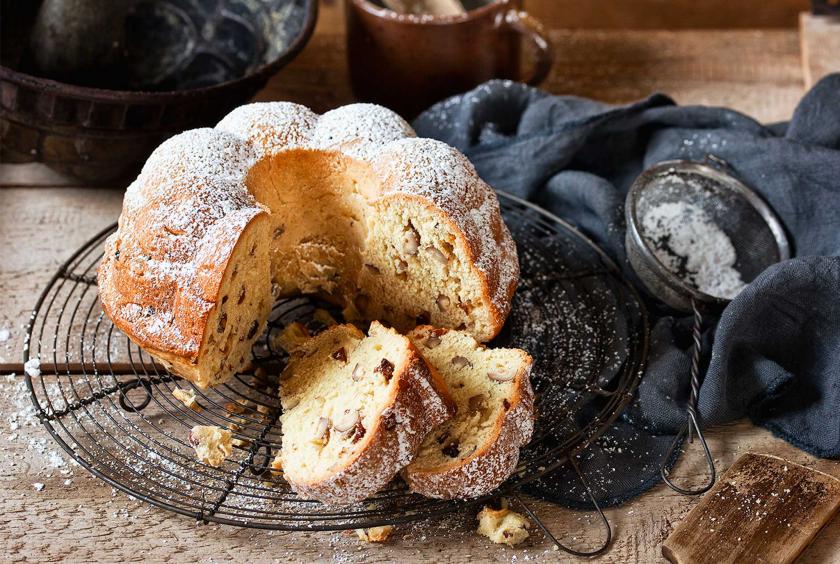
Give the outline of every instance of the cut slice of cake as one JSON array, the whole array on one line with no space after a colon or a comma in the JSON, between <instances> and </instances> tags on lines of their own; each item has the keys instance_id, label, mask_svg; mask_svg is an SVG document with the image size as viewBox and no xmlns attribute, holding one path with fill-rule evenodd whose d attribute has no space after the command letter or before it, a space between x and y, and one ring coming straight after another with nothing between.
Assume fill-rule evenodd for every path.
<instances>
[{"instance_id":1,"label":"cut slice of cake","mask_svg":"<svg viewBox=\"0 0 840 564\"><path fill-rule=\"evenodd\" d=\"M520 448L530 440L534 424L533 392L530 381L532 358L524 351L517 349L487 349L466 332L420 326L407 335L420 350L430 365L439 372L448 387L456 406L456 416L439 426L426 437L416 458L401 474L413 491L431 497L447 499L475 498L493 490L512 474L518 461Z\"/></svg>"},{"instance_id":2,"label":"cut slice of cake","mask_svg":"<svg viewBox=\"0 0 840 564\"><path fill-rule=\"evenodd\" d=\"M377 492L414 458L424 438L432 429L452 416L454 408L445 385L406 337L373 321L367 337L353 325L336 325L307 341L293 351L290 362L281 377L280 394L284 412L281 418L283 437L280 458L285 477L296 492L331 505L348 505L362 500Z\"/></svg>"}]
</instances>

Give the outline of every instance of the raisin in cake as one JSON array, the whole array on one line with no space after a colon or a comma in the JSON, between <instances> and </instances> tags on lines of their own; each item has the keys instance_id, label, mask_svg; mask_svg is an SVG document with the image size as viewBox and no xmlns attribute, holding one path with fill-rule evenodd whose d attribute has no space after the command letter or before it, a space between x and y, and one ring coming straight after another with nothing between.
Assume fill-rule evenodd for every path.
<instances>
[{"instance_id":1,"label":"raisin in cake","mask_svg":"<svg viewBox=\"0 0 840 564\"><path fill-rule=\"evenodd\" d=\"M281 378L280 393L283 408L281 462L285 477L296 492L332 505L345 505L360 501L380 490L413 459L424 438L432 428L448 419L454 411L443 384L407 338L374 322L367 337L353 325L336 325L314 337L295 350Z\"/></svg>"},{"instance_id":2,"label":"raisin in cake","mask_svg":"<svg viewBox=\"0 0 840 564\"><path fill-rule=\"evenodd\" d=\"M516 248L501 218L497 197L460 152L442 142L418 138L403 119L383 107L357 103L319 115L300 105L278 102L246 105L233 111L214 128L190 130L169 139L156 149L127 191L117 232L107 240L98 280L103 309L119 329L174 372L204 387L220 383L247 364L251 345L264 327L273 295L316 294L342 305L349 316L367 320L380 319L405 332L421 322L466 330L481 342L491 339L504 324L519 274Z\"/></svg>"},{"instance_id":3,"label":"raisin in cake","mask_svg":"<svg viewBox=\"0 0 840 564\"><path fill-rule=\"evenodd\" d=\"M448 387L457 409L455 417L439 426L425 439L415 460L401 474L412 490L427 496L447 499L477 497L493 490L508 478L515 468L519 457L519 449L530 440L534 425L533 393L530 381L531 357L520 349L487 349L467 333L423 326L412 331L408 336L420 350L431 366L438 371Z\"/></svg>"}]
</instances>

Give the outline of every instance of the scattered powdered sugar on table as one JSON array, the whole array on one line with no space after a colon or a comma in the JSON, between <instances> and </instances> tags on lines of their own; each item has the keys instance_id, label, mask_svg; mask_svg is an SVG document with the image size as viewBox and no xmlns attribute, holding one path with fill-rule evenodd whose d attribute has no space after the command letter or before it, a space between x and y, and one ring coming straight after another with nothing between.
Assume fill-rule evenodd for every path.
<instances>
[{"instance_id":1,"label":"scattered powdered sugar on table","mask_svg":"<svg viewBox=\"0 0 840 564\"><path fill-rule=\"evenodd\" d=\"M69 486L74 476L71 466L76 464L74 460L65 458L66 454L41 432L41 424L36 414L29 390L22 375L8 374L0 382L0 392L7 400L7 408L0 419L0 437L0 455L4 457L6 466L17 472L26 472L29 477L44 480L32 482L33 490L40 492L49 484L62 483ZM43 388L51 396L57 395L56 384L50 383Z\"/></svg>"},{"instance_id":2,"label":"scattered powdered sugar on table","mask_svg":"<svg viewBox=\"0 0 840 564\"><path fill-rule=\"evenodd\" d=\"M735 248L727 235L700 207L684 202L665 202L648 209L642 218L643 236L653 245L656 258L670 271L705 294L721 298L732 299L747 286L734 266L737 259Z\"/></svg>"}]
</instances>

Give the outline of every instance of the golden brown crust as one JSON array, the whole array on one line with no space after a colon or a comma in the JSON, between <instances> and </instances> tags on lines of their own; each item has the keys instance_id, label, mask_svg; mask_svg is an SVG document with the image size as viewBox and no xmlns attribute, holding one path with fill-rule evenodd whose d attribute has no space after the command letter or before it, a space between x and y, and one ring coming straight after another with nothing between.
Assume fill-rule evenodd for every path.
<instances>
[{"instance_id":1,"label":"golden brown crust","mask_svg":"<svg viewBox=\"0 0 840 564\"><path fill-rule=\"evenodd\" d=\"M211 310L215 305L228 262L242 234L263 220L267 212L247 192L243 184L244 176L255 155L236 138L211 129L200 129L186 132L165 142L152 154L140 175L127 190L117 232L108 238L98 273L100 299L106 315L137 344L163 360L186 369L197 361ZM206 206L207 200L214 198L226 202L224 213ZM219 160L218 152L229 157L220 167L208 165Z\"/></svg>"},{"instance_id":2,"label":"golden brown crust","mask_svg":"<svg viewBox=\"0 0 840 564\"><path fill-rule=\"evenodd\" d=\"M105 254L99 268L98 278L100 301L104 312L124 334L139 346L165 363L176 373L199 384L196 364L207 329L207 323L219 298L221 283L229 266L229 261L242 238L221 237L212 241L213 249L204 253L219 257L216 265L206 263L206 274L196 278L198 293L192 297L178 287L175 280L159 283L149 284L116 257L117 234L109 237L105 245ZM142 308L153 308L157 311L171 311L172 332L164 333L149 327L159 323L153 316L150 324L126 314L126 308L132 304L143 304ZM253 229L254 224L265 221L266 213L256 209L245 229ZM168 336L173 332L186 337L182 339L172 339Z\"/></svg>"},{"instance_id":3,"label":"golden brown crust","mask_svg":"<svg viewBox=\"0 0 840 564\"><path fill-rule=\"evenodd\" d=\"M489 341L501 331L510 309L519 278L519 266L517 250L509 230L502 219L498 200L492 188L481 179L468 159L455 149L443 143L429 139L405 139L387 145L371 164L382 180L383 198L395 193L405 198L423 201L427 208L442 213L443 219L452 231L460 234L465 242L470 267L483 287L484 304L493 318L489 333L473 335L481 342Z\"/></svg>"},{"instance_id":4,"label":"golden brown crust","mask_svg":"<svg viewBox=\"0 0 840 564\"><path fill-rule=\"evenodd\" d=\"M522 365L514 378L514 390L510 400L510 407L495 422L493 431L483 445L467 458L454 461L448 465L435 468L419 468L414 465L408 466L400 473L411 490L426 496L445 499L466 499L478 497L494 490L512 474L518 462L520 449L530 441L534 426L534 395L530 380L532 358L525 351L519 351ZM443 336L448 330L434 328L430 326L420 326L411 334L424 335L431 331Z\"/></svg>"},{"instance_id":5,"label":"golden brown crust","mask_svg":"<svg viewBox=\"0 0 840 564\"><path fill-rule=\"evenodd\" d=\"M439 395L438 388L443 382L432 371L417 349L409 343L408 354L401 365L402 369L395 373L396 383L392 388L389 405L382 412L373 427L368 431L363 444L354 457L346 461L342 468L320 479L308 481L297 477L287 469L286 478L296 492L329 505L340 506L348 505L361 501L384 488L394 476L413 459L424 438L433 427L449 419L454 413L454 406L448 396ZM334 331L343 326L335 326Z\"/></svg>"}]
</instances>

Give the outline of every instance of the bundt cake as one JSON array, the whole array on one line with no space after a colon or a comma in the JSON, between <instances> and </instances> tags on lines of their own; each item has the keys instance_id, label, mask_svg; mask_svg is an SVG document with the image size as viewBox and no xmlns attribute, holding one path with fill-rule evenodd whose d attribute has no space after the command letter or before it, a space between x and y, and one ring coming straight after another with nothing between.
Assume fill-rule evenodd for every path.
<instances>
[{"instance_id":1,"label":"bundt cake","mask_svg":"<svg viewBox=\"0 0 840 564\"><path fill-rule=\"evenodd\" d=\"M285 477L295 491L332 505L345 505L360 501L380 490L404 467L411 461L429 430L453 416L454 409L445 386L406 337L373 321L367 337L352 324L332 326L294 350L280 381L280 393L283 409L281 420L283 434L280 458Z\"/></svg>"},{"instance_id":2,"label":"bundt cake","mask_svg":"<svg viewBox=\"0 0 840 564\"><path fill-rule=\"evenodd\" d=\"M402 475L412 491L431 497L447 499L475 498L494 490L513 473L519 458L519 449L531 439L534 423L534 398L530 380L532 359L526 352L518 349L489 349L480 344L468 333L420 326L407 335L419 349L431 367L438 371L452 396L457 408L456 416L440 425L426 437L414 461L403 470Z\"/></svg>"},{"instance_id":3,"label":"bundt cake","mask_svg":"<svg viewBox=\"0 0 840 564\"><path fill-rule=\"evenodd\" d=\"M212 129L196 129L174 136L157 148L127 191L117 232L108 238L98 276L102 308L118 328L174 372L204 387L220 383L249 363L251 345L262 332L274 298L302 293L314 294L343 306L349 319L382 320L405 332L422 322L465 330L482 342L490 339L502 328L518 278L517 251L501 218L497 198L462 154L442 142L417 138L408 124L388 109L368 104L348 105L319 116L301 105L277 102L246 105L235 110Z\"/></svg>"}]
</instances>

